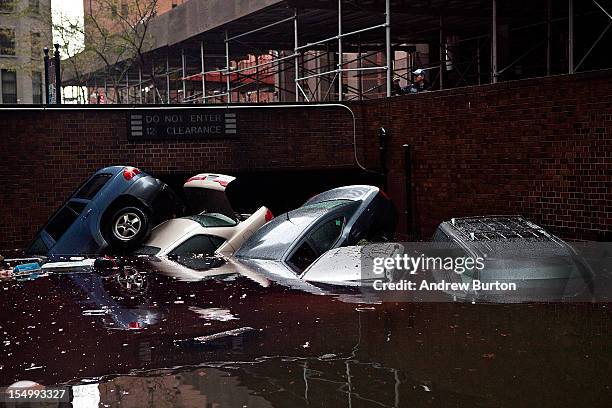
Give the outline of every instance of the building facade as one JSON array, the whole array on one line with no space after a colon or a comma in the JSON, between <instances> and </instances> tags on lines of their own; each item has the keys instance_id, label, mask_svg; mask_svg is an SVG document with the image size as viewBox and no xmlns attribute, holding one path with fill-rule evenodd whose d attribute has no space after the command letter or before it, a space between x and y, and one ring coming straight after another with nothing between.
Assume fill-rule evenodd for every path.
<instances>
[{"instance_id":1,"label":"building facade","mask_svg":"<svg viewBox=\"0 0 612 408\"><path fill-rule=\"evenodd\" d=\"M52 47L51 0L0 0L0 104L38 104L43 103L44 95L44 78L43 47Z\"/></svg>"},{"instance_id":2,"label":"building facade","mask_svg":"<svg viewBox=\"0 0 612 408\"><path fill-rule=\"evenodd\" d=\"M105 11L108 9L114 9L112 12L123 17L132 16L136 16L144 10L147 10L147 6L153 3L153 1L135 0L83 0L83 8L86 16L96 16L96 24L102 24L104 28L112 32L120 30L120 26L116 25L116 20ZM163 14L188 1L189 0L155 0L155 14L159 15ZM86 26L92 22L85 19L85 30L86 32L91 31L91 27Z\"/></svg>"}]
</instances>

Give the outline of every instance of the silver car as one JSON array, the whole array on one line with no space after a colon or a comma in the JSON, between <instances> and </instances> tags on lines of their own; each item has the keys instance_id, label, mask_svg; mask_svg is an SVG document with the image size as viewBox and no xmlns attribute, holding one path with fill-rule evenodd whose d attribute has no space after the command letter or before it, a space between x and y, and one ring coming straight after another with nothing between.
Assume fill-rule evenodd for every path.
<instances>
[{"instance_id":1,"label":"silver car","mask_svg":"<svg viewBox=\"0 0 612 408\"><path fill-rule=\"evenodd\" d=\"M250 237L234 255L239 261L268 274L289 278L301 277L306 268L329 249L352 245L363 240L373 241L390 239L394 232L396 221L396 213L391 201L378 187L363 185L356 185L337 188L320 194L307 201L302 207L281 215L266 224Z\"/></svg>"}]
</instances>

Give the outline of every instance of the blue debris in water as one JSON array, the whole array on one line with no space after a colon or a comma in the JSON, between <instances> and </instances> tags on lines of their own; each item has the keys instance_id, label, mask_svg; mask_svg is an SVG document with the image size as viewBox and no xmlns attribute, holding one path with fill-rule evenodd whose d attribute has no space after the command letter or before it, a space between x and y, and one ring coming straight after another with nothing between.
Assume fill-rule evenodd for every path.
<instances>
[{"instance_id":1,"label":"blue debris in water","mask_svg":"<svg viewBox=\"0 0 612 408\"><path fill-rule=\"evenodd\" d=\"M41 271L41 267L39 263L35 262L34 263L30 263L18 265L14 267L12 274L15 279L24 280L32 280L37 279L40 275Z\"/></svg>"}]
</instances>

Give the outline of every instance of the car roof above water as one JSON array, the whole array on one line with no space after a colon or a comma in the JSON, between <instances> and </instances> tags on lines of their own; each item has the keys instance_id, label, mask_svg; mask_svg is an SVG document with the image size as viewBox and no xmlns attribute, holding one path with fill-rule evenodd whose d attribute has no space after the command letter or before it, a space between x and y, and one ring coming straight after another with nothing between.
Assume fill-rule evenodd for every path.
<instances>
[{"instance_id":1,"label":"car roof above water","mask_svg":"<svg viewBox=\"0 0 612 408\"><path fill-rule=\"evenodd\" d=\"M370 193L376 193L380 190L376 187L367 185L353 185L351 186L339 187L316 195L308 200L305 204L306 205L333 200L346 200L355 201L364 200Z\"/></svg>"},{"instance_id":2,"label":"car roof above water","mask_svg":"<svg viewBox=\"0 0 612 408\"><path fill-rule=\"evenodd\" d=\"M568 247L566 243L543 228L531 222L520 216L481 216L475 217L454 218L450 221L443 222L439 227L449 237L469 248L492 255L517 254L525 255L531 253L535 255L556 255L567 253Z\"/></svg>"},{"instance_id":3,"label":"car roof above water","mask_svg":"<svg viewBox=\"0 0 612 408\"><path fill-rule=\"evenodd\" d=\"M522 239L532 241L550 241L554 237L541 227L531 222L520 216L481 216L479 217L474 217L454 218L445 224L450 224L450 228L454 229L466 239L473 241L493 241L515 239Z\"/></svg>"}]
</instances>

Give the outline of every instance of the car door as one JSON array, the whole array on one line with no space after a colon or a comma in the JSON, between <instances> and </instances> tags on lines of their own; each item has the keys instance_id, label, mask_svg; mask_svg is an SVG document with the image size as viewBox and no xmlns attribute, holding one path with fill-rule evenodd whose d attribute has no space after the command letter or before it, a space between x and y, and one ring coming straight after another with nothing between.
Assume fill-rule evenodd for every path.
<instances>
[{"instance_id":1,"label":"car door","mask_svg":"<svg viewBox=\"0 0 612 408\"><path fill-rule=\"evenodd\" d=\"M87 220L91 214L91 210L87 208L90 202L86 200L73 198L66 203L56 214L44 230L52 240L54 244L49 255L61 256L80 255L89 254L95 252L96 245L88 227Z\"/></svg>"},{"instance_id":2,"label":"car door","mask_svg":"<svg viewBox=\"0 0 612 408\"><path fill-rule=\"evenodd\" d=\"M113 176L105 173L95 175L82 185L64 206L45 227L45 231L54 242L50 254L58 256L79 255L87 255L96 254L99 250L99 245L92 234L92 223L94 224L99 211L95 201L100 192Z\"/></svg>"}]
</instances>

